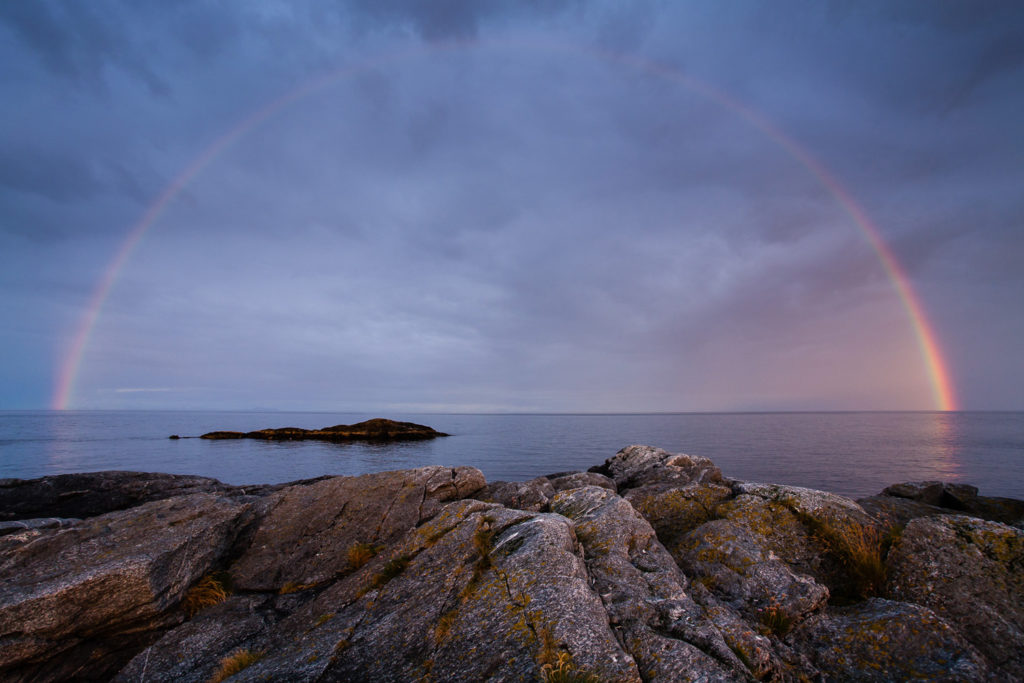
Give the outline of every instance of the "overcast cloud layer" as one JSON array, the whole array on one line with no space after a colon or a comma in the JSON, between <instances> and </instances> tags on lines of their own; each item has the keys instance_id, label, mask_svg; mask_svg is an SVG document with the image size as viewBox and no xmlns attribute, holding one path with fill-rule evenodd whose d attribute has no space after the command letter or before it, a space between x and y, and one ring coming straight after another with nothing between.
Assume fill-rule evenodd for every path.
<instances>
[{"instance_id":1,"label":"overcast cloud layer","mask_svg":"<svg viewBox=\"0 0 1024 683\"><path fill-rule=\"evenodd\" d=\"M819 178L749 117L762 116L831 171L879 228L921 299L943 350L963 409L1024 409L1024 8L1014 2L503 2L386 0L339 2L0 2L0 295L0 408L47 408L92 296L134 226L166 188L214 144L256 112L305 85L319 84L246 131L203 166L158 216L119 273L83 355L69 406L79 408L250 408L343 410L626 411L846 409L933 409L936 403L908 314L864 233ZM705 84L738 104L726 107L693 83Z\"/></svg>"}]
</instances>

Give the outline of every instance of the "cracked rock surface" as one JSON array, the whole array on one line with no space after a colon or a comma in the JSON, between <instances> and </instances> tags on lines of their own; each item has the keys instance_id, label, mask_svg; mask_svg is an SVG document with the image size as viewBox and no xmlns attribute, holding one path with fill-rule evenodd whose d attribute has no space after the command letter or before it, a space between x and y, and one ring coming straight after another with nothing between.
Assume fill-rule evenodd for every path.
<instances>
[{"instance_id":1,"label":"cracked rock surface","mask_svg":"<svg viewBox=\"0 0 1024 683\"><path fill-rule=\"evenodd\" d=\"M833 494L788 486L728 480L709 459L632 445L587 472L562 472L524 482L487 482L475 467L435 467L242 488L199 477L113 472L0 481L0 679L14 681L102 680L199 682L226 675L224 661L240 661L230 681L545 681L553 673L590 681L1024 680L1024 542L1019 501L985 498L969 485L928 482L901 483L859 503Z\"/></svg>"}]
</instances>

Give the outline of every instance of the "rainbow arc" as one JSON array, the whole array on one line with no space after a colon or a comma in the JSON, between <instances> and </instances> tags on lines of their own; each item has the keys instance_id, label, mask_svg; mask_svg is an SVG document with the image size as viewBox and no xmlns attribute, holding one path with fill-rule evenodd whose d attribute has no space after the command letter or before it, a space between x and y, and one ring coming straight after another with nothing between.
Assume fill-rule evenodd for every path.
<instances>
[{"instance_id":1,"label":"rainbow arc","mask_svg":"<svg viewBox=\"0 0 1024 683\"><path fill-rule=\"evenodd\" d=\"M941 411L957 410L957 402L951 374L942 354L935 332L905 270L884 238L882 232L839 180L804 147L773 124L768 118L724 92L675 68L635 56L615 53L562 43L488 40L487 45L557 51L593 56L658 76L688 89L734 113L772 140L809 171L844 210L862 232L876 254L908 316L930 384L935 409ZM264 105L244 118L205 149L166 187L130 230L94 290L85 313L62 360L51 404L52 409L65 410L71 405L75 385L89 340L121 271L146 233L176 196L205 168L224 151L279 112L307 96L362 72L437 51L454 51L480 46L478 42L439 45L397 53L344 68L307 82Z\"/></svg>"}]
</instances>

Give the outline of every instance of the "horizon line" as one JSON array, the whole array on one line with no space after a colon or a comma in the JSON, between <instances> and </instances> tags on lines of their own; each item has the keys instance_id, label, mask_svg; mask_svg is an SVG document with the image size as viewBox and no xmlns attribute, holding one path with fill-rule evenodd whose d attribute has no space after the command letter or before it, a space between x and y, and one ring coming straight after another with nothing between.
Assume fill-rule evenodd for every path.
<instances>
[{"instance_id":1,"label":"horizon line","mask_svg":"<svg viewBox=\"0 0 1024 683\"><path fill-rule=\"evenodd\" d=\"M833 414L955 414L978 413L1024 413L1024 408L975 408L951 410L934 409L812 409L681 410L653 411L578 411L574 410L540 411L535 410L481 411L396 410L392 411L354 410L246 408L96 408L60 409L49 407L30 408L0 408L0 413L138 413L239 413L262 414L361 415L392 413L402 415L531 416L635 416L710 415Z\"/></svg>"}]
</instances>

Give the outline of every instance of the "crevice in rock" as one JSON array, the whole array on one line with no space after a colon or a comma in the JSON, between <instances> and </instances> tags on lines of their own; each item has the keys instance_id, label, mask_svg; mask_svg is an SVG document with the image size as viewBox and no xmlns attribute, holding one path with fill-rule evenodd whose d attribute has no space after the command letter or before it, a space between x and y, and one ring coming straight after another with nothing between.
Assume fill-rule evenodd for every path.
<instances>
[{"instance_id":1,"label":"crevice in rock","mask_svg":"<svg viewBox=\"0 0 1024 683\"><path fill-rule=\"evenodd\" d=\"M427 496L427 488L424 484L422 491L422 494L420 502L418 506L417 515L417 524L423 521L423 509Z\"/></svg>"},{"instance_id":2,"label":"crevice in rock","mask_svg":"<svg viewBox=\"0 0 1024 683\"><path fill-rule=\"evenodd\" d=\"M522 602L518 602L514 596L509 582L507 573L495 567L494 571L500 578L505 586L510 604L514 605L518 610L525 625L530 631L541 648L544 648L544 639L531 619L529 614L526 609L528 602L520 596Z\"/></svg>"},{"instance_id":3,"label":"crevice in rock","mask_svg":"<svg viewBox=\"0 0 1024 683\"><path fill-rule=\"evenodd\" d=\"M656 624L648 624L652 631L660 636L685 643L695 648L711 658L729 671L744 676L753 676L753 672L739 659L723 638L719 642L712 638L695 637L688 629L676 627L672 625L663 626Z\"/></svg>"},{"instance_id":4,"label":"crevice in rock","mask_svg":"<svg viewBox=\"0 0 1024 683\"><path fill-rule=\"evenodd\" d=\"M332 518L330 522L326 527L334 527L338 522L344 515L349 504L350 500L345 500L338 511Z\"/></svg>"},{"instance_id":5,"label":"crevice in rock","mask_svg":"<svg viewBox=\"0 0 1024 683\"><path fill-rule=\"evenodd\" d=\"M249 504L249 508L240 518L241 520L223 558L219 561L222 569L226 569L236 562L249 548L265 516L260 512L255 504Z\"/></svg>"},{"instance_id":6,"label":"crevice in rock","mask_svg":"<svg viewBox=\"0 0 1024 683\"><path fill-rule=\"evenodd\" d=\"M375 539L379 539L385 523L392 511L402 492L406 488L404 483L403 485L392 497L384 514L376 527L373 537Z\"/></svg>"}]
</instances>

